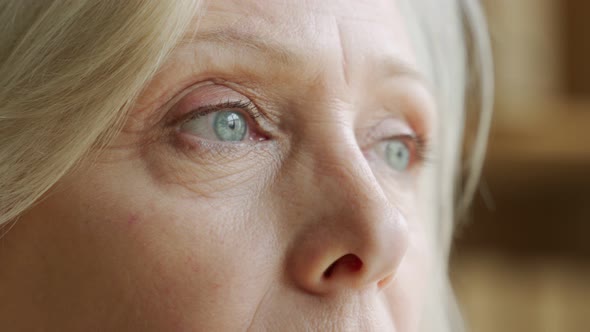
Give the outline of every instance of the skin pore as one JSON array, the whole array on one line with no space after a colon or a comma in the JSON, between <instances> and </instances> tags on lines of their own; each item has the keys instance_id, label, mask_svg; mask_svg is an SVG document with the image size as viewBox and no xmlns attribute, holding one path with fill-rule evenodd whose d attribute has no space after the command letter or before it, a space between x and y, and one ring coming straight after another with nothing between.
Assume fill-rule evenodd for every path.
<instances>
[{"instance_id":1,"label":"skin pore","mask_svg":"<svg viewBox=\"0 0 590 332\"><path fill-rule=\"evenodd\" d=\"M0 321L6 330L208 331L416 331L424 300L427 276L431 268L431 245L427 240L418 183L426 167L424 156L435 120L433 100L418 70L400 9L390 0L353 1L345 0L212 0L181 44L142 93L123 130L106 150L91 154L78 168L60 180L41 202L25 213L0 242Z\"/></svg>"}]
</instances>

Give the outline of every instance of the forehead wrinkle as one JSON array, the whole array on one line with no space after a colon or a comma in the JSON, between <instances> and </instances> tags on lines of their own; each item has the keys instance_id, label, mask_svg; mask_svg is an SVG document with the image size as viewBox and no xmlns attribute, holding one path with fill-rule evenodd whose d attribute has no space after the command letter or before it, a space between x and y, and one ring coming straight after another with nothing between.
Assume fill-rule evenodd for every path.
<instances>
[{"instance_id":1,"label":"forehead wrinkle","mask_svg":"<svg viewBox=\"0 0 590 332\"><path fill-rule=\"evenodd\" d=\"M336 18L334 19L337 29L338 44L341 50L342 74L345 82L347 86L350 86L350 77L347 66L349 62L348 56L347 55L344 34L342 28L337 19Z\"/></svg>"}]
</instances>

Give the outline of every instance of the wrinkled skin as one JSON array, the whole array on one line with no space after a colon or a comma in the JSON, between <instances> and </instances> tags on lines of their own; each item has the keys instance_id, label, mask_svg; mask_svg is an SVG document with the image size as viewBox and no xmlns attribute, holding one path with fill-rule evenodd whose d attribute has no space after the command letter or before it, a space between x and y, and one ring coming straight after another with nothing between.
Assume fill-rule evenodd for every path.
<instances>
[{"instance_id":1,"label":"wrinkled skin","mask_svg":"<svg viewBox=\"0 0 590 332\"><path fill-rule=\"evenodd\" d=\"M99 331L415 331L428 293L424 294L432 249L427 240L418 183L425 169L417 157L405 172L390 168L379 149L389 138L407 134L429 137L434 123L433 101L419 76L412 44L404 28L404 17L393 1L307 0L264 1L254 0L214 0L188 36L146 88L120 134L106 150L60 180L43 201L29 210L0 242L0 318L2 330ZM251 102L262 115L255 118L245 113L250 129L243 143L223 142L202 133L188 132L180 128L187 114L202 107L229 101Z\"/></svg>"}]
</instances>

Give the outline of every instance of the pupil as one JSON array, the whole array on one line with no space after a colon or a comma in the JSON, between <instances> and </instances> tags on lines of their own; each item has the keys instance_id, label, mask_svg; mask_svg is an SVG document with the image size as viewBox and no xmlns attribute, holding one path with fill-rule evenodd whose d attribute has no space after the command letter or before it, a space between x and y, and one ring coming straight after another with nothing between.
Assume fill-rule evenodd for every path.
<instances>
[{"instance_id":1,"label":"pupil","mask_svg":"<svg viewBox=\"0 0 590 332\"><path fill-rule=\"evenodd\" d=\"M235 130L236 124L235 125L235 121L236 120L232 119L230 121L229 119L228 125L231 130Z\"/></svg>"}]
</instances>

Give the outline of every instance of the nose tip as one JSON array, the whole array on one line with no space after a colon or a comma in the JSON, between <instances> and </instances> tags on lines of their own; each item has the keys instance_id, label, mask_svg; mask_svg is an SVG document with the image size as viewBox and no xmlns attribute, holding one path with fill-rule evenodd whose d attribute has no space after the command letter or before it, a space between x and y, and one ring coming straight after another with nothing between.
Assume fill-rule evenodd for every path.
<instances>
[{"instance_id":1,"label":"nose tip","mask_svg":"<svg viewBox=\"0 0 590 332\"><path fill-rule=\"evenodd\" d=\"M357 229L349 228L327 237L325 232L319 226L316 233L310 232L306 234L307 240L299 242L292 266L291 274L298 286L306 292L318 295L326 295L348 290L362 290L370 287L374 287L379 290L388 286L395 278L396 271L404 256L408 246L408 232L404 220L396 219L373 223Z\"/></svg>"}]
</instances>

